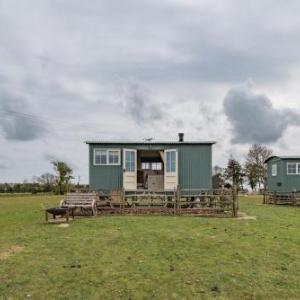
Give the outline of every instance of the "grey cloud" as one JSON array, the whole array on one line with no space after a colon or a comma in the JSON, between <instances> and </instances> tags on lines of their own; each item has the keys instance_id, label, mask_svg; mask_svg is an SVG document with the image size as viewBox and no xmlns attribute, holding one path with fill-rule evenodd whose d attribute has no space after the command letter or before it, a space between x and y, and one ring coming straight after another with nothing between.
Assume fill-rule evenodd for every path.
<instances>
[{"instance_id":1,"label":"grey cloud","mask_svg":"<svg viewBox=\"0 0 300 300\"><path fill-rule=\"evenodd\" d=\"M45 135L47 131L45 122L36 116L34 112L30 109L28 104L25 99L20 98L17 96L11 95L8 93L2 92L0 95L0 128L3 132L4 136L7 140L26 141L35 140Z\"/></svg>"},{"instance_id":2,"label":"grey cloud","mask_svg":"<svg viewBox=\"0 0 300 300\"><path fill-rule=\"evenodd\" d=\"M173 1L152 1L148 3L125 0L121 2L90 0L87 6L76 0L54 3L46 0L43 4L27 1L23 5L12 0L5 4L3 23L0 32L2 43L5 45L3 55L18 65L25 65L30 69L34 63L32 60L39 62L37 67L39 79L41 70L52 79L63 75L68 78L84 77L92 79L113 80L115 76L130 77L140 80L160 82L179 79L192 79L213 82L231 82L251 77L264 81L271 81L286 78L292 69L296 69L300 60L299 51L299 40L300 28L298 20L299 1L292 1L279 5L273 5L272 1L253 1L241 4L235 1L227 1L219 5L217 10L214 3L204 1L196 1L192 4ZM54 20L61 30L57 31L47 20ZM30 18L32 5L38 13ZM20 7L20 12L15 11L16 2ZM166 14L173 16L166 19ZM56 51L59 44L61 51ZM27 11L26 18L22 12ZM14 57L20 57L17 62ZM15 19L9 15L16 15ZM41 28L38 24L45 24Z\"/></svg>"},{"instance_id":3,"label":"grey cloud","mask_svg":"<svg viewBox=\"0 0 300 300\"><path fill-rule=\"evenodd\" d=\"M229 144L228 125L223 114L216 117L224 90L251 76L260 86L277 87L276 92L286 91L292 82L289 98L298 93L298 87L294 88L300 61L299 49L300 45L299 1L293 0L274 4L271 0L236 1L232 0L222 1L216 7L215 2L198 0L193 1L161 0L146 1L134 0L111 1L107 0L90 0L84 5L81 0L46 1L24 1L12 0L1 2L0 25L0 55L1 59L0 82L9 92L6 102L0 92L0 109L18 110L25 114L35 115L32 119L18 114L0 112L0 139L4 135L7 139L24 140L36 139L36 143L11 143L4 139L5 150L12 162L16 155L11 151L19 146L20 154L24 148L32 150L34 155L27 151L27 159L23 158L24 168L3 170L0 175L5 180L4 172L13 178L27 176L28 168L26 161L32 161L32 170L38 165L50 165L43 159L37 160L38 153L60 153L83 166L87 175L85 151L80 157L76 157L78 144L89 136L110 139L127 138L139 138L146 135L168 138L175 126L193 137L213 139ZM55 131L41 144L40 140L46 126L41 124L39 108L43 109L42 115L49 120ZM119 95L109 91L120 82L130 81L142 83ZM188 99L191 95L195 106L170 99ZM207 103L199 113L197 98ZM155 103L161 99L165 99L168 107ZM70 152L65 145L72 145ZM14 96L12 91L17 91L18 97ZM219 153L227 150L222 146ZM184 120L183 124L175 119ZM256 136L250 140L257 140Z\"/></svg>"},{"instance_id":4,"label":"grey cloud","mask_svg":"<svg viewBox=\"0 0 300 300\"><path fill-rule=\"evenodd\" d=\"M56 161L62 161L68 164L73 170L74 171L79 170L78 165L73 162L75 161L71 161L69 157L68 156L57 151L56 153L52 153L46 152L43 154L43 158L47 161L51 163L51 162Z\"/></svg>"},{"instance_id":5,"label":"grey cloud","mask_svg":"<svg viewBox=\"0 0 300 300\"><path fill-rule=\"evenodd\" d=\"M162 119L162 112L159 104L155 104L149 96L149 91L144 87L137 83L130 86L124 101L125 101L125 108L126 112L130 114L130 115L136 123L140 125L147 124L150 122L156 121Z\"/></svg>"},{"instance_id":6,"label":"grey cloud","mask_svg":"<svg viewBox=\"0 0 300 300\"><path fill-rule=\"evenodd\" d=\"M278 109L274 108L269 98L262 94L255 94L249 87L231 88L224 99L224 105L225 113L232 126L233 132L233 142L238 143L270 143L278 141L282 137L286 130L291 125L300 125L300 114L289 109Z\"/></svg>"}]
</instances>

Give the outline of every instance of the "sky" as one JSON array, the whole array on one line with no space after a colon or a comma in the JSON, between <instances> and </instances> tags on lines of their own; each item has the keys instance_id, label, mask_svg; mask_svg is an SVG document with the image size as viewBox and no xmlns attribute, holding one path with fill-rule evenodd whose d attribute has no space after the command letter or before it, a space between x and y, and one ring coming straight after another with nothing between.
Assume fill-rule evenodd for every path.
<instances>
[{"instance_id":1,"label":"sky","mask_svg":"<svg viewBox=\"0 0 300 300\"><path fill-rule=\"evenodd\" d=\"M260 143L268 146L278 155L300 155L300 149L300 87L299 83L300 69L300 1L280 1L254 0L250 1L170 0L143 1L139 0L29 0L25 1L9 0L0 0L0 182L20 182L53 170L50 162L55 159L64 160L73 167L75 176L84 183L88 183L88 147L83 141L92 139L103 140L141 140L152 137L156 140L177 140L177 132L185 132L185 140L218 141L213 150L213 164L224 166L231 155L242 162L251 144Z\"/></svg>"}]
</instances>

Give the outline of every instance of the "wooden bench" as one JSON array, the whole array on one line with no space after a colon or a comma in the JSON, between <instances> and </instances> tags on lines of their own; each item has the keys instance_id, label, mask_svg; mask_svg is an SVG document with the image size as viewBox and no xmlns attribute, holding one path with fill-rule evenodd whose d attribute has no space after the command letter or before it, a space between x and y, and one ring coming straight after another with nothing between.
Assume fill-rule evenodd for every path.
<instances>
[{"instance_id":1,"label":"wooden bench","mask_svg":"<svg viewBox=\"0 0 300 300\"><path fill-rule=\"evenodd\" d=\"M69 193L67 194L65 199L61 201L60 206L62 208L69 208L74 210L78 209L77 208L81 210L81 211L90 210L93 216L97 216L97 202L99 198L98 194L94 192L90 192L92 193Z\"/></svg>"}]
</instances>

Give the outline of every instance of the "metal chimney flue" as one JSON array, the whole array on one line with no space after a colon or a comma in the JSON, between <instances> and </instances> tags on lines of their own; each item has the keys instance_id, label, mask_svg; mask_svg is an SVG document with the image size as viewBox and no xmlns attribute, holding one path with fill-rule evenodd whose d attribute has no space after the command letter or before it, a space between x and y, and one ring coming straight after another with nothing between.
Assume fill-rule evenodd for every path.
<instances>
[{"instance_id":1,"label":"metal chimney flue","mask_svg":"<svg viewBox=\"0 0 300 300\"><path fill-rule=\"evenodd\" d=\"M180 142L184 142L184 133L178 133L179 141Z\"/></svg>"}]
</instances>

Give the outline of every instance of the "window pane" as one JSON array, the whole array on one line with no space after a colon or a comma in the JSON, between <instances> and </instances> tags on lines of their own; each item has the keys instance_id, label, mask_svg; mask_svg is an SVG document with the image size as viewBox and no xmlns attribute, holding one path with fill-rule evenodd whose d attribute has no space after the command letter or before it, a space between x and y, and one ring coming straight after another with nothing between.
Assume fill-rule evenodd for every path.
<instances>
[{"instance_id":1,"label":"window pane","mask_svg":"<svg viewBox=\"0 0 300 300\"><path fill-rule=\"evenodd\" d=\"M135 172L135 152L133 151L126 151L125 154L125 170L129 172Z\"/></svg>"},{"instance_id":2,"label":"window pane","mask_svg":"<svg viewBox=\"0 0 300 300\"><path fill-rule=\"evenodd\" d=\"M273 164L272 167L272 176L277 176L277 164Z\"/></svg>"},{"instance_id":3,"label":"window pane","mask_svg":"<svg viewBox=\"0 0 300 300\"><path fill-rule=\"evenodd\" d=\"M131 156L131 160L130 158L131 164L131 172L135 172L135 155L134 151L132 151L130 152Z\"/></svg>"},{"instance_id":4,"label":"window pane","mask_svg":"<svg viewBox=\"0 0 300 300\"><path fill-rule=\"evenodd\" d=\"M119 151L114 150L110 150L109 153L109 164L119 164Z\"/></svg>"},{"instance_id":5,"label":"window pane","mask_svg":"<svg viewBox=\"0 0 300 300\"><path fill-rule=\"evenodd\" d=\"M107 153L104 149L103 151L99 151L100 159L100 163L103 164L107 164Z\"/></svg>"},{"instance_id":6,"label":"window pane","mask_svg":"<svg viewBox=\"0 0 300 300\"><path fill-rule=\"evenodd\" d=\"M153 162L151 165L151 169L154 170L162 170L162 164L159 162Z\"/></svg>"},{"instance_id":7,"label":"window pane","mask_svg":"<svg viewBox=\"0 0 300 300\"><path fill-rule=\"evenodd\" d=\"M176 172L176 151L170 151L166 153L166 171L169 172Z\"/></svg>"},{"instance_id":8,"label":"window pane","mask_svg":"<svg viewBox=\"0 0 300 300\"><path fill-rule=\"evenodd\" d=\"M146 170L150 169L150 163L148 162L142 162L142 170Z\"/></svg>"},{"instance_id":9,"label":"window pane","mask_svg":"<svg viewBox=\"0 0 300 300\"><path fill-rule=\"evenodd\" d=\"M172 151L171 154L171 158L172 162L175 162L176 158L176 154L175 151Z\"/></svg>"},{"instance_id":10,"label":"window pane","mask_svg":"<svg viewBox=\"0 0 300 300\"><path fill-rule=\"evenodd\" d=\"M107 164L107 151L105 150L96 150L95 153L95 164Z\"/></svg>"},{"instance_id":11,"label":"window pane","mask_svg":"<svg viewBox=\"0 0 300 300\"><path fill-rule=\"evenodd\" d=\"M125 153L125 159L126 161L130 161L130 153L131 152L127 151Z\"/></svg>"},{"instance_id":12,"label":"window pane","mask_svg":"<svg viewBox=\"0 0 300 300\"><path fill-rule=\"evenodd\" d=\"M166 152L166 171L169 172L170 172L170 152Z\"/></svg>"},{"instance_id":13,"label":"window pane","mask_svg":"<svg viewBox=\"0 0 300 300\"><path fill-rule=\"evenodd\" d=\"M99 154L98 156L96 152L95 155L95 164L100 164L100 157Z\"/></svg>"},{"instance_id":14,"label":"window pane","mask_svg":"<svg viewBox=\"0 0 300 300\"><path fill-rule=\"evenodd\" d=\"M171 172L176 172L176 166L175 161L172 161L171 166Z\"/></svg>"},{"instance_id":15,"label":"window pane","mask_svg":"<svg viewBox=\"0 0 300 300\"><path fill-rule=\"evenodd\" d=\"M174 151L172 152L171 153L171 172L176 172L176 152Z\"/></svg>"},{"instance_id":16,"label":"window pane","mask_svg":"<svg viewBox=\"0 0 300 300\"><path fill-rule=\"evenodd\" d=\"M297 168L296 166L298 165L295 163L289 163L287 166L287 173L290 174L296 174Z\"/></svg>"}]
</instances>

